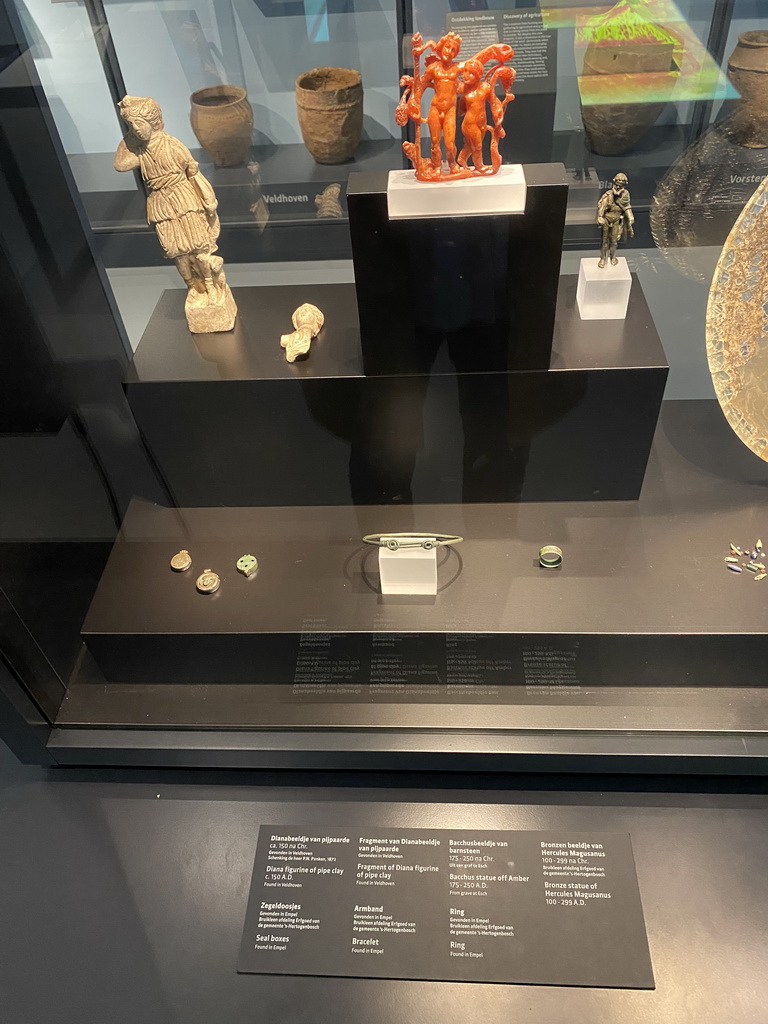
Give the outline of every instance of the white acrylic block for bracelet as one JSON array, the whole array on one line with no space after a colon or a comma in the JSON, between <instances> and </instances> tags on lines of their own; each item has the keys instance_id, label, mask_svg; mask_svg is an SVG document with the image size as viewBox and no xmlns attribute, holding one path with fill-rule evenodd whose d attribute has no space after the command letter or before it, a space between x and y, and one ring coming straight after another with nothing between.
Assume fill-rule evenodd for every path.
<instances>
[{"instance_id":1,"label":"white acrylic block for bracelet","mask_svg":"<svg viewBox=\"0 0 768 1024\"><path fill-rule=\"evenodd\" d=\"M598 268L598 258L581 258L577 290L577 304L581 319L624 319L626 316L632 281L626 258L619 256L617 265L612 265L608 259L604 268Z\"/></svg>"},{"instance_id":2,"label":"white acrylic block for bracelet","mask_svg":"<svg viewBox=\"0 0 768 1024\"><path fill-rule=\"evenodd\" d=\"M519 164L503 165L495 175L473 177L452 181L421 182L417 179L413 170L389 171L387 192L388 214L390 219L404 219L475 216L507 214L521 214L525 211L527 188L523 167Z\"/></svg>"},{"instance_id":3,"label":"white acrylic block for bracelet","mask_svg":"<svg viewBox=\"0 0 768 1024\"><path fill-rule=\"evenodd\" d=\"M382 594L399 595L437 595L437 546L427 550L422 547L401 547L394 551L383 546L379 548L379 567L381 590Z\"/></svg>"}]
</instances>

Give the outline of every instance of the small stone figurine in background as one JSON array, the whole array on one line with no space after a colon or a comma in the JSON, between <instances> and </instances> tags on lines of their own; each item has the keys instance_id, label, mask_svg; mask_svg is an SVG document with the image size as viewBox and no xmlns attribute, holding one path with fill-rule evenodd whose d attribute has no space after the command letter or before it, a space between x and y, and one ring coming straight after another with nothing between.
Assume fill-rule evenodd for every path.
<instances>
[{"instance_id":1,"label":"small stone figurine in background","mask_svg":"<svg viewBox=\"0 0 768 1024\"><path fill-rule=\"evenodd\" d=\"M627 187L628 180L625 174L619 173L614 176L611 188L604 193L598 202L597 213L597 223L601 229L601 252L598 268L604 268L608 257L612 265L617 265L616 248L621 237L626 241L627 235L633 237L634 216L632 211L630 194Z\"/></svg>"},{"instance_id":2,"label":"small stone figurine in background","mask_svg":"<svg viewBox=\"0 0 768 1024\"><path fill-rule=\"evenodd\" d=\"M305 302L292 313L292 321L295 329L293 333L281 336L281 345L286 351L286 358L287 362L293 362L308 355L312 339L320 332L324 323L324 316L317 306Z\"/></svg>"},{"instance_id":3,"label":"small stone figurine in background","mask_svg":"<svg viewBox=\"0 0 768 1024\"><path fill-rule=\"evenodd\" d=\"M120 114L130 129L117 148L114 167L118 172L139 169L147 186L147 219L154 227L165 255L174 261L188 289L184 310L192 333L209 333L232 330L238 310L223 271L223 259L215 254L220 227L215 193L187 148L177 139L165 132L161 109L153 98L126 96L118 105Z\"/></svg>"},{"instance_id":4,"label":"small stone figurine in background","mask_svg":"<svg viewBox=\"0 0 768 1024\"><path fill-rule=\"evenodd\" d=\"M341 185L337 183L332 183L325 188L322 192L315 196L314 202L317 209L316 217L320 219L325 219L329 218L338 219L343 218L344 214L340 202Z\"/></svg>"}]
</instances>

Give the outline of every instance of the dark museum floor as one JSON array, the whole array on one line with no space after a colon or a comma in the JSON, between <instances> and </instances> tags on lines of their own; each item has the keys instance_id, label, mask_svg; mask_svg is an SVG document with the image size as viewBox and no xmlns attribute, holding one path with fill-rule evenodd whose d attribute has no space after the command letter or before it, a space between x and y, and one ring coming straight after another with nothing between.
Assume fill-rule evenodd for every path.
<instances>
[{"instance_id":1,"label":"dark museum floor","mask_svg":"<svg viewBox=\"0 0 768 1024\"><path fill-rule=\"evenodd\" d=\"M4 746L0 748L0 1024L197 1024L391 1024L418 1021L445 1024L491 1024L524 1021L539 1024L742 1024L764 1022L768 997L768 799L765 780L639 777L324 776L164 771L45 769L21 766ZM631 833L657 988L653 991L242 975L235 971L259 823L356 825L536 829L559 827Z\"/></svg>"}]
</instances>

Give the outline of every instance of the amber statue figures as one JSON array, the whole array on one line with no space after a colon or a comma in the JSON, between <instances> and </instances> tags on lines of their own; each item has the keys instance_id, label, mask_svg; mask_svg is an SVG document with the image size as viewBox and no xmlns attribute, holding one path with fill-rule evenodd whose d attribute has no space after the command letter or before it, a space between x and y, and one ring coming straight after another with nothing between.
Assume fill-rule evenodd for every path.
<instances>
[{"instance_id":1,"label":"amber statue figures","mask_svg":"<svg viewBox=\"0 0 768 1024\"><path fill-rule=\"evenodd\" d=\"M621 238L633 237L634 215L631 206L631 199L627 186L629 181L624 173L618 173L613 180L611 189L607 190L600 198L597 209L597 223L601 229L601 254L597 267L604 268L608 257L612 265L617 265L616 248Z\"/></svg>"},{"instance_id":2,"label":"amber statue figures","mask_svg":"<svg viewBox=\"0 0 768 1024\"><path fill-rule=\"evenodd\" d=\"M152 98L126 96L118 105L121 116L130 129L117 148L114 167L118 172L139 169L147 188L147 219L154 227L165 255L174 261L188 289L185 310L190 330L195 333L208 333L232 330L238 311L223 272L223 259L215 254L220 227L214 191L188 149L177 139L165 132L161 109Z\"/></svg>"},{"instance_id":3,"label":"amber statue figures","mask_svg":"<svg viewBox=\"0 0 768 1024\"><path fill-rule=\"evenodd\" d=\"M405 89L396 111L396 121L402 127L410 120L415 123L415 141L402 143L404 151L414 166L417 178L422 181L446 181L496 173L501 165L498 141L504 137L503 120L507 105L515 97L510 91L516 72L506 65L515 53L506 43L487 46L466 62L457 62L462 38L451 31L438 41L424 41L418 32L411 37L415 74L402 76L400 83ZM421 127L424 123L428 126L431 146L428 159L421 154ZM435 91L426 118L422 114L422 98L429 87ZM457 109L462 118L460 129L465 143L457 156ZM483 145L486 134L490 134L490 165L484 162ZM421 70L421 57L428 49L432 52ZM497 82L502 85L505 94L501 98L496 91ZM497 63L486 72L485 65L492 61ZM447 164L447 172L443 168L443 147ZM492 124L488 123L487 108L491 110Z\"/></svg>"}]
</instances>

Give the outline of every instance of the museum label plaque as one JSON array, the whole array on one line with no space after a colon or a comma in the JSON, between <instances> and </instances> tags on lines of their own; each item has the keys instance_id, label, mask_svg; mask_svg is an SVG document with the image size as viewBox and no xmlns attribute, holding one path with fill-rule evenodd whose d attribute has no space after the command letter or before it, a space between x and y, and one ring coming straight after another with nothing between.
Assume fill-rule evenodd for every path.
<instances>
[{"instance_id":1,"label":"museum label plaque","mask_svg":"<svg viewBox=\"0 0 768 1024\"><path fill-rule=\"evenodd\" d=\"M260 830L238 971L248 973L342 976L653 989L654 981L629 834L556 831L494 831L378 828L318 829L263 825Z\"/></svg>"}]
</instances>

